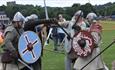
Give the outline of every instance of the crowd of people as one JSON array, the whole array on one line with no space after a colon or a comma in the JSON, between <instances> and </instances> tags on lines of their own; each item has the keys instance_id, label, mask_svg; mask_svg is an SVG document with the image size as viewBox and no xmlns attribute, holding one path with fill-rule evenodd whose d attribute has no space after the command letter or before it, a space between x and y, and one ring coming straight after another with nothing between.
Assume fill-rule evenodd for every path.
<instances>
[{"instance_id":1,"label":"crowd of people","mask_svg":"<svg viewBox=\"0 0 115 70\"><path fill-rule=\"evenodd\" d=\"M65 70L82 70L80 69L84 66L92 59L98 54L100 53L100 47L102 40L102 35L101 37L102 29L102 28L97 18L98 18L96 14L92 12L88 14L86 18L83 17L83 11L79 10L76 12L75 13L70 21L66 21L66 20L63 16L63 14L59 14L57 19L59 24L63 27L63 28L70 36L69 38L64 31L59 27L53 27L52 36L52 38L54 42L54 51L58 51L60 49L58 48L63 42L63 46L64 48L66 53L65 58ZM11 23L4 29L4 28L2 29L4 33L4 44L5 44L3 48L4 48L4 52L5 51L11 52L8 54L12 55L12 57L16 59L19 58L20 58L18 54L18 42L19 38L24 31L25 23L29 21L34 21L38 20L38 16L34 14L31 15L25 18L20 12L17 12L14 16L14 17ZM91 54L84 58L81 57L77 55L77 53L73 48L72 43L72 39L75 35L76 34L80 32L81 31L85 31L90 32L91 36L93 37L94 43L93 48L94 46L94 48ZM108 70L106 66L100 55L100 56L99 56L84 68L84 70ZM32 66L34 70L42 70L41 61L41 57L34 63L28 65L31 66ZM34 28L34 32L38 32L38 34L41 38L44 37L42 33L41 37L39 34L39 32L41 32L43 25L39 25L41 26L37 26ZM28 68L21 65L22 67L22 69L20 70L28 70ZM7 70L13 70L11 64ZM86 45L87 42L84 39L85 43L81 43L85 45ZM5 58L1 60L3 60L3 63L5 63ZM15 60L14 60L10 63L15 63ZM20 63L18 63L13 66L16 66L17 64L20 65ZM6 60L10 59L11 58L6 58ZM44 44L43 42L42 46ZM78 44L80 45L79 42ZM6 56L7 57L10 55ZM15 68L14 70L16 70ZM43 50L42 51L43 53ZM18 67L17 68L18 70Z\"/></svg>"}]
</instances>

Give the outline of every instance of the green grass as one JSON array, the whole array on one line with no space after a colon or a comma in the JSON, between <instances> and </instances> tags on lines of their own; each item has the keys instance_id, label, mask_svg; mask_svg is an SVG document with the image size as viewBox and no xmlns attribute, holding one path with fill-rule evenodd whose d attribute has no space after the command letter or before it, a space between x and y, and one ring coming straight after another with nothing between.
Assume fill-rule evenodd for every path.
<instances>
[{"instance_id":1,"label":"green grass","mask_svg":"<svg viewBox=\"0 0 115 70\"><path fill-rule=\"evenodd\" d=\"M66 55L58 53L49 51L48 50L44 50L43 61L43 70L64 70L64 56ZM44 48L48 49L53 50L53 43L52 42L49 44L50 45Z\"/></svg>"},{"instance_id":2,"label":"green grass","mask_svg":"<svg viewBox=\"0 0 115 70\"><path fill-rule=\"evenodd\" d=\"M102 35L102 40L103 42L101 48L103 49L109 45L115 38L115 21L103 21L102 24L104 29ZM115 54L114 56L115 50L115 44L114 44L102 54L102 56L104 60L104 61L110 69L111 70L112 65L112 61L115 60Z\"/></svg>"},{"instance_id":3,"label":"green grass","mask_svg":"<svg viewBox=\"0 0 115 70\"><path fill-rule=\"evenodd\" d=\"M43 70L64 70L64 61L65 55L57 53L52 52L45 50L44 49L44 53L42 61L43 60L42 64L43 62ZM110 44L113 40L114 38L115 40L115 21L101 21L101 25L102 24L104 31L103 29L102 38L103 38L102 40L103 42L101 47L100 45L101 49L102 50ZM114 56L115 52L115 44L108 49L102 54L103 59L106 64L110 69L111 70L111 64L114 59L115 61L115 54ZM53 50L53 42L51 42L49 46L45 47L45 48Z\"/></svg>"},{"instance_id":4,"label":"green grass","mask_svg":"<svg viewBox=\"0 0 115 70\"><path fill-rule=\"evenodd\" d=\"M115 30L115 21L101 21L102 27L103 25L103 30Z\"/></svg>"},{"instance_id":5,"label":"green grass","mask_svg":"<svg viewBox=\"0 0 115 70\"><path fill-rule=\"evenodd\" d=\"M107 65L109 68L111 68L111 64L114 59L115 61L115 55L114 57L115 49L115 44L114 44L109 48L102 54L104 61ZM114 38L115 40L115 30L112 30L108 31L103 31L103 42L101 48L103 49L109 45L113 40ZM111 70L112 69L110 69L110 70Z\"/></svg>"}]
</instances>

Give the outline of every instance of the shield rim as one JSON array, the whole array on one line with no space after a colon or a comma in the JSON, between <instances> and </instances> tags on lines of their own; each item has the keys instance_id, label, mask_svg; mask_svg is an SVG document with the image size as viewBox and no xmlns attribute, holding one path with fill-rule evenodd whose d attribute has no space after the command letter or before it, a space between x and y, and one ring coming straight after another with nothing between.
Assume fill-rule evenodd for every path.
<instances>
[{"instance_id":1,"label":"shield rim","mask_svg":"<svg viewBox=\"0 0 115 70\"><path fill-rule=\"evenodd\" d=\"M31 31L25 31L20 37L18 41L18 52L20 56L21 59L28 64L34 63L40 58L42 50L42 45L41 41L39 37L35 32ZM21 37L22 36L26 33L29 33L27 32L31 32L35 34L36 34L36 35L38 38L40 45L41 49L40 50L40 55L35 61L31 62L24 61L26 60L23 58L22 58L21 52L19 52L19 41Z\"/></svg>"},{"instance_id":2,"label":"shield rim","mask_svg":"<svg viewBox=\"0 0 115 70\"><path fill-rule=\"evenodd\" d=\"M76 54L78 56L82 57L83 58L88 56L92 54L94 47L94 40L92 35L90 34L92 33L85 30L81 30L77 33L75 33L72 39L72 41L71 45L73 50ZM78 35L80 32L85 32L89 33L90 37L91 35L92 43L92 47L89 47L92 49L90 54L89 52L87 56L85 56L81 55L81 56L77 54L78 53L74 51L76 50L73 48L73 41L74 37Z\"/></svg>"}]
</instances>

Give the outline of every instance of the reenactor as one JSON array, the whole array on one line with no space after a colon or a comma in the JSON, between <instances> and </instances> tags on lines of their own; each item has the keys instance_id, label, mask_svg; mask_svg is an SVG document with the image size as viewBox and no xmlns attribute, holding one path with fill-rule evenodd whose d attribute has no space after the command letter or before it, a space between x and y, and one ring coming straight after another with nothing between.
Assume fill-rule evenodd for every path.
<instances>
[{"instance_id":1,"label":"reenactor","mask_svg":"<svg viewBox=\"0 0 115 70\"><path fill-rule=\"evenodd\" d=\"M26 21L24 27L24 31L29 31L27 30L32 31L33 31L37 33L38 37L39 36L42 43L42 53L43 55L43 40L42 37L43 39L42 35L43 37L42 32L42 26L44 25L38 25L34 27L30 28L27 26L25 25L28 24L32 23L35 24L32 22L38 21L38 16L35 14L33 14L31 15L27 17L26 16ZM32 66L33 66L33 70L42 70L41 57L42 55L40 57L35 63L29 65ZM32 25L31 24L31 26L32 26Z\"/></svg>"},{"instance_id":2,"label":"reenactor","mask_svg":"<svg viewBox=\"0 0 115 70\"><path fill-rule=\"evenodd\" d=\"M4 32L4 40L5 46L3 47L4 51L3 55L2 56L1 60L4 66L5 65L6 66L7 65L7 67L3 67L7 70L16 70L20 67L20 63L19 65L17 61L18 57L18 41L20 36L23 32L22 26L25 19L23 15L19 12L17 12L14 16L14 17L11 24L9 24L9 27L8 25ZM10 64L7 64L8 62ZM25 67L22 65L21 65L21 66Z\"/></svg>"},{"instance_id":3,"label":"reenactor","mask_svg":"<svg viewBox=\"0 0 115 70\"><path fill-rule=\"evenodd\" d=\"M97 55L100 53L100 46L102 38L101 36L102 26L98 23L97 19L96 21L97 15L94 13L89 13L86 18L88 19L90 26L89 30L88 30L91 34L94 40L94 47L93 45L94 48L91 54L86 57L82 58L83 57L78 57L76 61L75 60L74 68L75 70L79 70L83 67L92 59ZM85 67L83 70L104 70L104 64L101 57L102 56L98 56L98 57Z\"/></svg>"},{"instance_id":4,"label":"reenactor","mask_svg":"<svg viewBox=\"0 0 115 70\"><path fill-rule=\"evenodd\" d=\"M68 32L69 30L68 34L69 33L72 38L73 38L74 34L80 31L81 30L86 30L86 28L87 30L86 25L83 18L83 12L80 10L78 10L74 15L72 18L72 19L69 23L67 30ZM73 67L71 66L74 65L75 60L78 58L78 57L74 51L72 49L72 45L71 44L72 40L67 37L65 40L65 47L66 51L65 64L65 70L72 70Z\"/></svg>"}]
</instances>

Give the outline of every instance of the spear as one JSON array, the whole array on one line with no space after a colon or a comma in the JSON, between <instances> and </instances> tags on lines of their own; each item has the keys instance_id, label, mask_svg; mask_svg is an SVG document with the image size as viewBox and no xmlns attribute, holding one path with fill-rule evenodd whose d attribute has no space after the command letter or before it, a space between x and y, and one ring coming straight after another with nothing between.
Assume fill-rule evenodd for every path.
<instances>
[{"instance_id":1,"label":"spear","mask_svg":"<svg viewBox=\"0 0 115 70\"><path fill-rule=\"evenodd\" d=\"M97 55L85 65L79 70L82 70L89 64L94 60L100 55L113 45L115 42L115 40L113 41L104 49Z\"/></svg>"}]
</instances>

